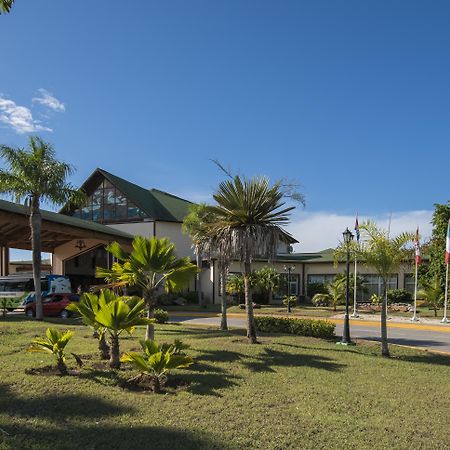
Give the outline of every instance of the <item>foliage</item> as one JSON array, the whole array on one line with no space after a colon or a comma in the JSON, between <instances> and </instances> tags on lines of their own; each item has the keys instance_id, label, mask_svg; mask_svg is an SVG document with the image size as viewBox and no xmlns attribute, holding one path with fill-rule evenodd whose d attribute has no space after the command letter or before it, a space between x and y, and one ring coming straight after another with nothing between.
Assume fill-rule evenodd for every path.
<instances>
[{"instance_id":1,"label":"foliage","mask_svg":"<svg viewBox=\"0 0 450 450\"><path fill-rule=\"evenodd\" d=\"M437 311L443 306L444 300L444 292L441 285L439 277L435 276L431 281L426 280L422 280L421 284L422 286L421 290L418 293L418 297L422 298L426 301L428 306L434 310L435 317L437 317Z\"/></svg>"},{"instance_id":2,"label":"foliage","mask_svg":"<svg viewBox=\"0 0 450 450\"><path fill-rule=\"evenodd\" d=\"M41 228L42 220L40 212L40 205L43 200L55 206L70 203L82 203L86 196L67 182L67 178L73 173L73 168L69 165L56 159L56 154L52 146L38 137L29 136L29 149L15 148L0 144L0 155L4 161L6 168L0 168L0 193L11 197L18 203L24 200L29 207L30 213L31 242L33 258L33 272L36 300L36 319L42 320L43 316L41 291L40 287L41 269Z\"/></svg>"},{"instance_id":3,"label":"foliage","mask_svg":"<svg viewBox=\"0 0 450 450\"><path fill-rule=\"evenodd\" d=\"M279 288L281 280L281 275L274 268L270 267L264 267L259 270L255 272L256 287L260 289L263 296L267 298L268 303L272 303L273 293Z\"/></svg>"},{"instance_id":4,"label":"foliage","mask_svg":"<svg viewBox=\"0 0 450 450\"><path fill-rule=\"evenodd\" d=\"M434 207L435 208L432 219L433 228L431 240L427 248L430 260L428 265L422 265L420 266L425 272L419 279L422 285L424 280L427 284L433 283L436 278L438 279L443 290L445 287L445 260L444 255L446 244L446 235L448 223L450 216L450 200L445 204L435 204Z\"/></svg>"},{"instance_id":5,"label":"foliage","mask_svg":"<svg viewBox=\"0 0 450 450\"><path fill-rule=\"evenodd\" d=\"M388 301L392 303L410 303L412 300L412 294L404 289L392 289L387 292Z\"/></svg>"},{"instance_id":6,"label":"foliage","mask_svg":"<svg viewBox=\"0 0 450 450\"><path fill-rule=\"evenodd\" d=\"M0 0L0 14L3 13L9 13L13 4L14 4L15 0Z\"/></svg>"},{"instance_id":7,"label":"foliage","mask_svg":"<svg viewBox=\"0 0 450 450\"><path fill-rule=\"evenodd\" d=\"M337 308L337 305L341 305L345 302L346 286L346 282L345 278L340 277L336 277L332 282L326 284L325 286L327 293L323 294L319 293L314 295L312 299L313 304L317 306L328 306L332 305L335 312Z\"/></svg>"},{"instance_id":8,"label":"foliage","mask_svg":"<svg viewBox=\"0 0 450 450\"><path fill-rule=\"evenodd\" d=\"M375 293L370 297L371 302L375 305L380 305L382 303L383 299L381 296Z\"/></svg>"},{"instance_id":9,"label":"foliage","mask_svg":"<svg viewBox=\"0 0 450 450\"><path fill-rule=\"evenodd\" d=\"M154 318L156 323L160 324L167 323L169 319L169 317L168 312L162 309L155 309L154 314Z\"/></svg>"},{"instance_id":10,"label":"foliage","mask_svg":"<svg viewBox=\"0 0 450 450\"><path fill-rule=\"evenodd\" d=\"M323 294L327 293L326 285L322 283L318 283L314 282L315 283L309 283L307 289L308 295L311 299L317 294Z\"/></svg>"},{"instance_id":11,"label":"foliage","mask_svg":"<svg viewBox=\"0 0 450 450\"><path fill-rule=\"evenodd\" d=\"M180 291L186 286L197 271L197 267L191 263L188 257L178 258L176 254L175 245L166 238L148 238L136 235L132 244L133 249L131 253L124 251L118 242L114 242L107 247L107 251L111 253L118 261L113 264L111 270L97 267L95 276L106 279L110 286L120 287L129 286L139 286L143 291L143 295L147 310L147 314L150 319L153 315L153 311L156 303L156 292L160 286L164 286L166 292ZM154 335L153 325L148 324L146 332L146 338Z\"/></svg>"},{"instance_id":12,"label":"foliage","mask_svg":"<svg viewBox=\"0 0 450 450\"><path fill-rule=\"evenodd\" d=\"M140 373L151 375L154 380L154 392L160 393L160 385L161 381L169 371L176 369L189 367L193 362L192 358L183 354L179 350L176 354L176 348L172 345L168 346L160 345L155 341L151 340L140 341L144 353L144 356L136 352L128 352L123 354L121 358L121 362L130 362L138 369Z\"/></svg>"},{"instance_id":13,"label":"foliage","mask_svg":"<svg viewBox=\"0 0 450 450\"><path fill-rule=\"evenodd\" d=\"M327 339L333 338L334 336L335 324L325 320L288 318L264 316L257 316L255 319L255 323L258 331L269 333L283 333Z\"/></svg>"},{"instance_id":14,"label":"foliage","mask_svg":"<svg viewBox=\"0 0 450 450\"><path fill-rule=\"evenodd\" d=\"M297 306L298 302L297 296L293 295L289 296L285 296L282 302L284 306L294 307Z\"/></svg>"},{"instance_id":15,"label":"foliage","mask_svg":"<svg viewBox=\"0 0 450 450\"><path fill-rule=\"evenodd\" d=\"M239 304L244 294L244 279L243 275L239 274L232 274L227 278L226 287L226 291L229 295L236 296Z\"/></svg>"},{"instance_id":16,"label":"foliage","mask_svg":"<svg viewBox=\"0 0 450 450\"><path fill-rule=\"evenodd\" d=\"M67 375L67 367L65 363L66 357L65 348L73 335L73 331L67 331L63 332L55 328L48 328L46 331L46 338L37 338L33 339L28 351L33 352L37 352L50 353L56 358L58 370L60 371L61 375ZM77 360L79 359L74 355Z\"/></svg>"}]
</instances>

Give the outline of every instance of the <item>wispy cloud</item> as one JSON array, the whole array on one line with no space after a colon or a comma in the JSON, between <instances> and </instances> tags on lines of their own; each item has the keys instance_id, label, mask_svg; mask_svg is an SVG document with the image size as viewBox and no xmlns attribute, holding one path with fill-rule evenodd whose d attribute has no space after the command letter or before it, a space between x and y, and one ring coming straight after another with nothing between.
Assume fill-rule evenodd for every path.
<instances>
[{"instance_id":1,"label":"wispy cloud","mask_svg":"<svg viewBox=\"0 0 450 450\"><path fill-rule=\"evenodd\" d=\"M55 97L50 92L43 88L39 88L38 91L38 96L33 98L32 101L33 103L37 103L49 108L57 112L65 112L65 105L59 100Z\"/></svg>"},{"instance_id":2,"label":"wispy cloud","mask_svg":"<svg viewBox=\"0 0 450 450\"><path fill-rule=\"evenodd\" d=\"M0 93L0 121L13 129L18 133L31 133L41 131L51 131L53 130L42 125L39 121L34 118L30 109L24 106L17 105L14 101L7 99Z\"/></svg>"},{"instance_id":3,"label":"wispy cloud","mask_svg":"<svg viewBox=\"0 0 450 450\"><path fill-rule=\"evenodd\" d=\"M305 212L303 213L298 213L287 228L300 243L295 246L295 251L302 252L313 252L332 247L336 247L342 237L342 233L347 226L354 233L355 216L341 215L329 212L321 212L309 213ZM365 219L370 219L376 222L378 226L387 229L390 221L390 231L393 237L400 232L407 231L414 232L418 225L423 240L431 236L432 226L430 223L433 211L424 210L416 211L394 212L393 211L391 221L389 219L390 213L367 217L359 217L360 225Z\"/></svg>"}]
</instances>

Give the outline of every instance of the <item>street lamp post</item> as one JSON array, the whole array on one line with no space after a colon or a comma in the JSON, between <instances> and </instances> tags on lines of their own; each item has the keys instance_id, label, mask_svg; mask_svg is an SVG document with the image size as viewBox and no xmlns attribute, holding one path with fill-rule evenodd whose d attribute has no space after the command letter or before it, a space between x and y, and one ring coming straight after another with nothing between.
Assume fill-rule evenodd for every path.
<instances>
[{"instance_id":1,"label":"street lamp post","mask_svg":"<svg viewBox=\"0 0 450 450\"><path fill-rule=\"evenodd\" d=\"M291 295L290 283L291 275L291 271L295 270L295 266L284 266L284 269L287 273L288 271L287 288L287 313L291 313L290 297Z\"/></svg>"},{"instance_id":2,"label":"street lamp post","mask_svg":"<svg viewBox=\"0 0 450 450\"><path fill-rule=\"evenodd\" d=\"M338 344L345 345L355 345L351 340L350 335L349 312L350 282L350 244L354 236L347 227L343 234L344 243L346 247L346 285L345 308L345 312L343 333L341 342Z\"/></svg>"}]
</instances>

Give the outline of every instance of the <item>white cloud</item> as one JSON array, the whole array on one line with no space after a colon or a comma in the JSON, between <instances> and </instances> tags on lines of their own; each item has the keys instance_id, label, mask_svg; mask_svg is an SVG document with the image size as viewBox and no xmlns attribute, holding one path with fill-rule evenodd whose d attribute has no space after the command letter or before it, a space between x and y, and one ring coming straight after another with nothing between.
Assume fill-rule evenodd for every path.
<instances>
[{"instance_id":1,"label":"white cloud","mask_svg":"<svg viewBox=\"0 0 450 450\"><path fill-rule=\"evenodd\" d=\"M24 106L17 105L14 101L4 98L2 94L0 94L0 121L12 128L18 133L31 133L41 131L53 131L49 128L41 125L40 121L34 119L30 110L30 109Z\"/></svg>"},{"instance_id":2,"label":"white cloud","mask_svg":"<svg viewBox=\"0 0 450 450\"><path fill-rule=\"evenodd\" d=\"M57 112L65 112L65 105L55 97L48 90L41 88L37 90L40 94L32 99L33 103L38 103L51 109Z\"/></svg>"},{"instance_id":3,"label":"white cloud","mask_svg":"<svg viewBox=\"0 0 450 450\"><path fill-rule=\"evenodd\" d=\"M342 215L326 212L317 212L311 213L305 212L296 214L291 223L287 228L300 243L295 246L295 252L313 252L337 246L342 237L342 233L347 226L354 233L355 216ZM422 242L431 236L432 226L430 223L433 211L423 210L416 211L392 212L390 231L392 236L404 231L414 232L419 225ZM390 213L369 217L363 216L359 217L359 224L368 219L373 220L380 227L387 229L389 225L389 219Z\"/></svg>"}]
</instances>

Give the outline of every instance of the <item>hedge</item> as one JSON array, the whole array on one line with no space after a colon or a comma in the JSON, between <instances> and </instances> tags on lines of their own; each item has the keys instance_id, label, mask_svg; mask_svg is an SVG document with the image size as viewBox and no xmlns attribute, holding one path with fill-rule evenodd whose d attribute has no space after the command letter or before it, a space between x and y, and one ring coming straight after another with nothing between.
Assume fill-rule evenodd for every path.
<instances>
[{"instance_id":1,"label":"hedge","mask_svg":"<svg viewBox=\"0 0 450 450\"><path fill-rule=\"evenodd\" d=\"M329 339L334 337L335 324L325 320L288 318L268 316L257 316L255 320L256 329L261 332L294 334L303 336Z\"/></svg>"}]
</instances>

